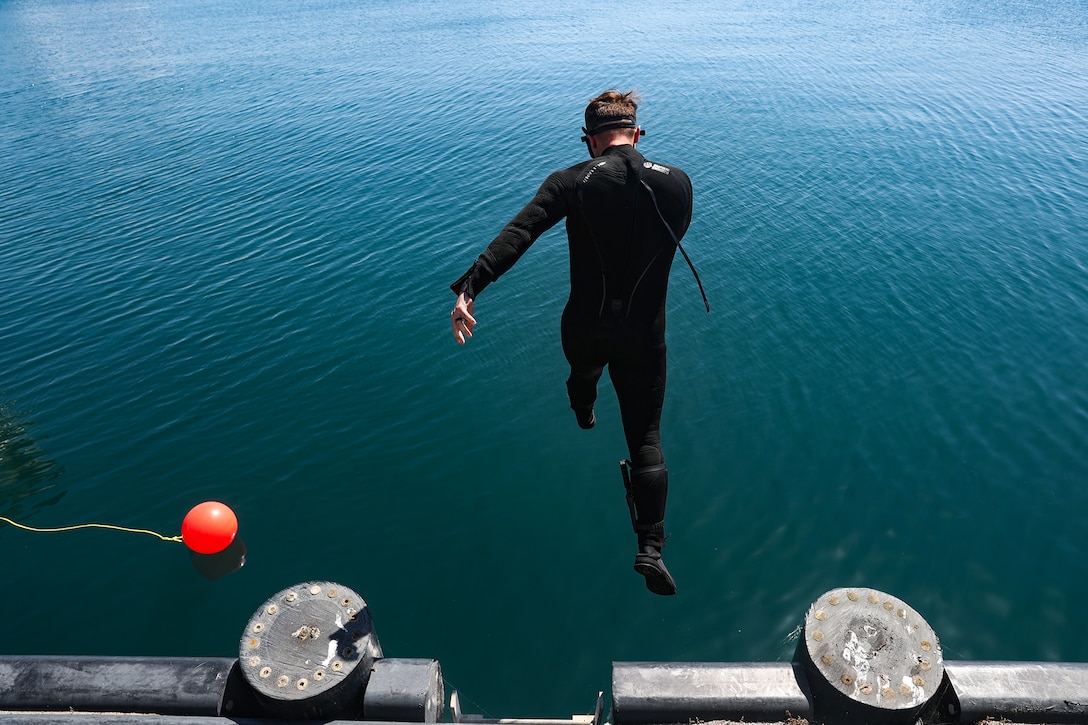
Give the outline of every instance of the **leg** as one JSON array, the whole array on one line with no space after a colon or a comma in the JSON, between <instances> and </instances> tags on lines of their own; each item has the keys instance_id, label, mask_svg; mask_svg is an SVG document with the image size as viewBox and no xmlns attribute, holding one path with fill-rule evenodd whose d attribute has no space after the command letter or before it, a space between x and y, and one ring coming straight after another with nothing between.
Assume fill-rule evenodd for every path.
<instances>
[{"instance_id":1,"label":"leg","mask_svg":"<svg viewBox=\"0 0 1088 725\"><path fill-rule=\"evenodd\" d=\"M664 402L666 375L666 347L663 342L650 347L613 360L609 366L609 373L616 391L632 468L635 502L640 508L640 519L652 524L663 520L668 476L659 474L666 471L660 436L660 421Z\"/></svg>"},{"instance_id":2,"label":"leg","mask_svg":"<svg viewBox=\"0 0 1088 725\"><path fill-rule=\"evenodd\" d=\"M636 356L628 356L622 362L612 361L609 372L616 389L631 460L625 463L625 483L628 487L628 498L639 548L634 569L646 577L646 586L655 593L666 595L676 593L676 585L661 559L661 550L665 543L664 520L668 486L668 474L660 444L660 420L664 399L666 370L665 347L663 342Z\"/></svg>"},{"instance_id":3,"label":"leg","mask_svg":"<svg viewBox=\"0 0 1088 725\"><path fill-rule=\"evenodd\" d=\"M591 429L595 424L594 404L598 393L597 385L605 367L595 353L595 341L590 338L571 333L564 329L563 338L563 349L571 370L566 383L570 407L574 411L579 426L584 429Z\"/></svg>"}]
</instances>

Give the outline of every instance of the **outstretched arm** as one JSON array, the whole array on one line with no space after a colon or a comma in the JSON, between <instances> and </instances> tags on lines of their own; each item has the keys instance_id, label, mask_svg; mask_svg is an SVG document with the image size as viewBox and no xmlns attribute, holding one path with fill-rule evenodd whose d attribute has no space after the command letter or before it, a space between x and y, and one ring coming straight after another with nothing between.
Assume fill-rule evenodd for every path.
<instances>
[{"instance_id":1,"label":"outstretched arm","mask_svg":"<svg viewBox=\"0 0 1088 725\"><path fill-rule=\"evenodd\" d=\"M461 291L451 313L451 320L453 336L459 344L465 344L467 338L471 338L476 321L473 315L474 300L467 297L465 293Z\"/></svg>"},{"instance_id":2,"label":"outstretched arm","mask_svg":"<svg viewBox=\"0 0 1088 725\"><path fill-rule=\"evenodd\" d=\"M463 275L449 287L459 296L451 314L452 332L457 343L464 344L472 336L476 320L473 315L474 300L487 286L510 268L538 237L553 226L567 214L574 167L566 170L551 174L540 187L532 200L510 221Z\"/></svg>"}]
</instances>

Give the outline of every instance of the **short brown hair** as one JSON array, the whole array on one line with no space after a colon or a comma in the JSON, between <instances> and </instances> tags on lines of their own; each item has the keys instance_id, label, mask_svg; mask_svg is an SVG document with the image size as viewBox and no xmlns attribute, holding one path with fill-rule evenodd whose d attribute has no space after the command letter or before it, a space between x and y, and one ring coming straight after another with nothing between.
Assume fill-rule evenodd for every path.
<instances>
[{"instance_id":1,"label":"short brown hair","mask_svg":"<svg viewBox=\"0 0 1088 725\"><path fill-rule=\"evenodd\" d=\"M635 128L637 124L636 116L639 97L636 90L621 92L614 90L607 91L590 100L585 110L585 132L589 135L606 130L618 128Z\"/></svg>"}]
</instances>

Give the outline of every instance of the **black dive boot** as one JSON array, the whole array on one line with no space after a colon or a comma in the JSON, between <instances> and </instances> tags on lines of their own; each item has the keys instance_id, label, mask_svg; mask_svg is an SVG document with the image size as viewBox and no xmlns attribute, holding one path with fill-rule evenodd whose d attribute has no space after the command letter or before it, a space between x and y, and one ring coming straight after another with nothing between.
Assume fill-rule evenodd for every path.
<instances>
[{"instance_id":1,"label":"black dive boot","mask_svg":"<svg viewBox=\"0 0 1088 725\"><path fill-rule=\"evenodd\" d=\"M638 538L638 550L634 564L634 570L645 577L647 587L651 592L661 595L675 595L677 590L675 582L662 560L661 550L665 544L664 525L663 521L668 480L668 473L664 463L638 469L632 468L630 461L625 460L620 462L633 528Z\"/></svg>"},{"instance_id":2,"label":"black dive boot","mask_svg":"<svg viewBox=\"0 0 1088 725\"><path fill-rule=\"evenodd\" d=\"M591 429L595 426L596 422L593 405L588 407L573 408L579 427L586 430Z\"/></svg>"},{"instance_id":3,"label":"black dive boot","mask_svg":"<svg viewBox=\"0 0 1088 725\"><path fill-rule=\"evenodd\" d=\"M651 592L661 595L675 595L677 590L676 584L666 567L661 556L661 550L665 542L663 521L647 527L641 526L637 527L639 553L635 557L634 570L646 578L646 586Z\"/></svg>"},{"instance_id":4,"label":"black dive boot","mask_svg":"<svg viewBox=\"0 0 1088 725\"><path fill-rule=\"evenodd\" d=\"M588 405L575 405L574 401L577 397L580 399L585 396L579 396L574 382L572 372L572 378L567 380L568 398L570 401L570 406L574 413L579 427L586 430L591 429L595 426L596 422L593 402L596 397L596 389L594 385L591 401Z\"/></svg>"}]
</instances>

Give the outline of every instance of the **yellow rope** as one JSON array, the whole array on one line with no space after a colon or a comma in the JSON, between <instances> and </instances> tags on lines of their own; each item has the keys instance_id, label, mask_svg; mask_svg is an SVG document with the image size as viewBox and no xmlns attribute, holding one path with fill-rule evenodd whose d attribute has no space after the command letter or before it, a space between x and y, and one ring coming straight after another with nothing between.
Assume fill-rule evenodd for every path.
<instances>
[{"instance_id":1,"label":"yellow rope","mask_svg":"<svg viewBox=\"0 0 1088 725\"><path fill-rule=\"evenodd\" d=\"M6 517L0 516L0 520L18 528L33 532L44 533L61 532L84 528L101 528L134 533L140 533L154 536L164 541L183 543L182 536L176 536L168 537L153 531L141 529L130 528L106 524L92 523L53 528L37 528L18 523Z\"/></svg>"}]
</instances>

